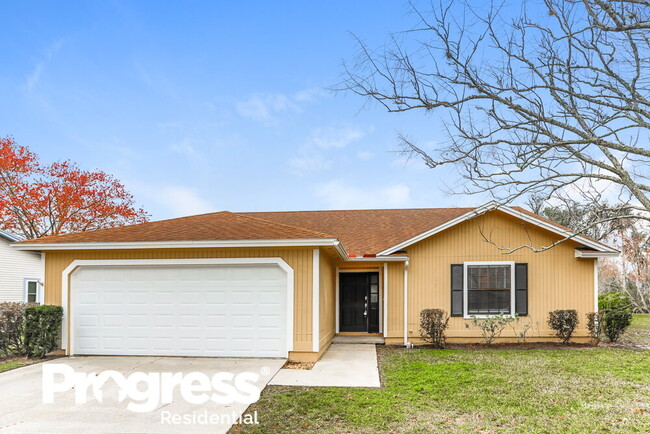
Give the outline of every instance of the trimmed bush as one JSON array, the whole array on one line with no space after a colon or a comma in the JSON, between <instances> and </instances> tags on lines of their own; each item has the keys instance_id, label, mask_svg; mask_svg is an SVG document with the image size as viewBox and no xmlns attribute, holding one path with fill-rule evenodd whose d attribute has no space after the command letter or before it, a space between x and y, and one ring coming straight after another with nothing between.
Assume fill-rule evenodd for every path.
<instances>
[{"instance_id":1,"label":"trimmed bush","mask_svg":"<svg viewBox=\"0 0 650 434\"><path fill-rule=\"evenodd\" d=\"M58 348L58 340L62 324L63 310L61 306L45 305L38 305L36 306L30 306L25 309L25 346L27 354L31 357L37 357L44 358L46 354Z\"/></svg>"},{"instance_id":2,"label":"trimmed bush","mask_svg":"<svg viewBox=\"0 0 650 434\"><path fill-rule=\"evenodd\" d=\"M630 325L632 320L632 304L628 295L623 292L612 292L600 295L598 303L600 312L602 333L606 335L611 342L616 342Z\"/></svg>"},{"instance_id":3,"label":"trimmed bush","mask_svg":"<svg viewBox=\"0 0 650 434\"><path fill-rule=\"evenodd\" d=\"M448 327L449 317L446 311L439 309L425 309L420 312L420 333L423 340L432 344L438 348L444 348L446 337L445 332Z\"/></svg>"},{"instance_id":4,"label":"trimmed bush","mask_svg":"<svg viewBox=\"0 0 650 434\"><path fill-rule=\"evenodd\" d=\"M28 305L24 303L8 302L0 303L0 353L6 356L13 355L21 355L25 354L24 339L24 331L25 309Z\"/></svg>"},{"instance_id":5,"label":"trimmed bush","mask_svg":"<svg viewBox=\"0 0 650 434\"><path fill-rule=\"evenodd\" d=\"M616 342L630 325L633 317L631 311L626 309L616 310L616 309L602 311L602 326L604 334L606 335L611 342Z\"/></svg>"},{"instance_id":6,"label":"trimmed bush","mask_svg":"<svg viewBox=\"0 0 650 434\"><path fill-rule=\"evenodd\" d=\"M603 328L602 323L602 312L591 312L587 314L587 327L589 331L590 335L597 345L600 342L602 335Z\"/></svg>"},{"instance_id":7,"label":"trimmed bush","mask_svg":"<svg viewBox=\"0 0 650 434\"><path fill-rule=\"evenodd\" d=\"M548 324L556 332L556 336L561 339L564 344L568 344L579 322L577 310L556 310L549 313Z\"/></svg>"}]
</instances>

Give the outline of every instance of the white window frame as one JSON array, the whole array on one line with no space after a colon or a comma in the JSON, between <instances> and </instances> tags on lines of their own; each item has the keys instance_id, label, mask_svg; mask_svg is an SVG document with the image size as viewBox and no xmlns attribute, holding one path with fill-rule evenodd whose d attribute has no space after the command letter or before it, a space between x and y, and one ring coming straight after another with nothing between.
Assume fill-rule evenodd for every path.
<instances>
[{"instance_id":1,"label":"white window frame","mask_svg":"<svg viewBox=\"0 0 650 434\"><path fill-rule=\"evenodd\" d=\"M479 261L477 262L464 262L463 275L463 316L467 319L474 317L479 318L484 318L496 316L497 315L484 315L468 314L468 266L501 265L509 265L511 273L510 304L510 313L504 316L513 316L515 305L515 261Z\"/></svg>"},{"instance_id":2,"label":"white window frame","mask_svg":"<svg viewBox=\"0 0 650 434\"><path fill-rule=\"evenodd\" d=\"M24 283L23 286L24 286L23 291L23 300L26 304L28 301L28 286L30 282L36 282L36 303L40 304L44 303L43 302L42 294L43 295L41 280L37 278L23 278Z\"/></svg>"}]
</instances>

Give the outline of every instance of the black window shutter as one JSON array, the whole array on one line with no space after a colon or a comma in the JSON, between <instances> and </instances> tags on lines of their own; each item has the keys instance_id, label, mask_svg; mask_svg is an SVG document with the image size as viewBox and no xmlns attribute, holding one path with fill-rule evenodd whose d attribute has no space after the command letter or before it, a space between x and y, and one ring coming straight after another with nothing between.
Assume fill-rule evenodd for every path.
<instances>
[{"instance_id":1,"label":"black window shutter","mask_svg":"<svg viewBox=\"0 0 650 434\"><path fill-rule=\"evenodd\" d=\"M526 316L528 313L528 263L517 263L515 266L515 313L521 316Z\"/></svg>"},{"instance_id":2,"label":"black window shutter","mask_svg":"<svg viewBox=\"0 0 650 434\"><path fill-rule=\"evenodd\" d=\"M463 316L463 289L464 269L463 264L451 264L451 317Z\"/></svg>"}]
</instances>

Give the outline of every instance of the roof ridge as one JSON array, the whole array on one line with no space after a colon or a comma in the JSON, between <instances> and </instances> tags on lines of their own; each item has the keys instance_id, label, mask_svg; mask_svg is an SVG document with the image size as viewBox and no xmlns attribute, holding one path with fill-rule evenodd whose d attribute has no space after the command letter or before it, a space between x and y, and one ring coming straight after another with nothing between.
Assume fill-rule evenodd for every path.
<instances>
[{"instance_id":1,"label":"roof ridge","mask_svg":"<svg viewBox=\"0 0 650 434\"><path fill-rule=\"evenodd\" d=\"M339 238L330 234L302 227L268 220L243 214L244 213L237 213L233 212L232 214L240 216L244 218L260 221L273 225L281 226L286 227L292 229L297 229L323 236L330 238Z\"/></svg>"},{"instance_id":2,"label":"roof ridge","mask_svg":"<svg viewBox=\"0 0 650 434\"><path fill-rule=\"evenodd\" d=\"M278 211L236 211L235 214L243 214L247 215L252 214L288 213L307 213L328 212L373 211L411 211L434 210L444 210L467 209L476 209L476 206L459 206L457 207L418 208L400 208L356 209L344 209L322 210L300 210Z\"/></svg>"}]
</instances>

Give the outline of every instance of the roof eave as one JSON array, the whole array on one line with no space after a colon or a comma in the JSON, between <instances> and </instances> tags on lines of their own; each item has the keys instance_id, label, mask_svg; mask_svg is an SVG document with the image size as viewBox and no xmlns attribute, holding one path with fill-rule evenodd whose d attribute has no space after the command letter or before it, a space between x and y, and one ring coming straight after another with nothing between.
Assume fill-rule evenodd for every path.
<instances>
[{"instance_id":1,"label":"roof eave","mask_svg":"<svg viewBox=\"0 0 650 434\"><path fill-rule=\"evenodd\" d=\"M298 247L321 246L332 246L342 255L348 256L337 238L318 238L316 239L261 239L239 240L209 240L187 241L147 241L125 242L89 242L43 243L30 242L12 243L12 247L18 250L34 250L43 251L66 250L107 250L130 249L188 248L245 247Z\"/></svg>"},{"instance_id":2,"label":"roof eave","mask_svg":"<svg viewBox=\"0 0 650 434\"><path fill-rule=\"evenodd\" d=\"M586 251L578 249L575 249L575 258L613 258L620 256L620 252L616 251Z\"/></svg>"}]
</instances>

